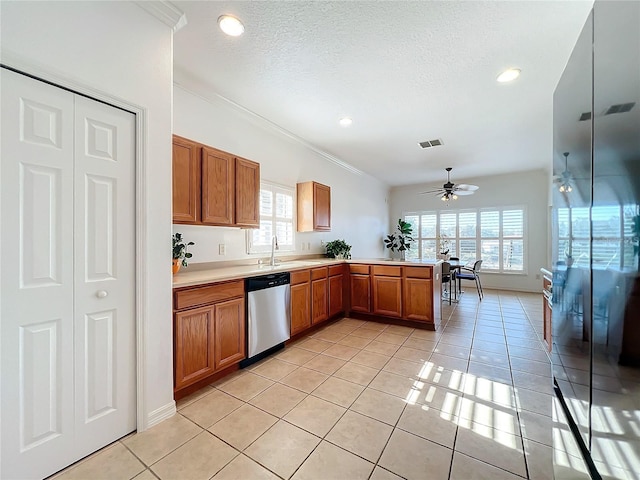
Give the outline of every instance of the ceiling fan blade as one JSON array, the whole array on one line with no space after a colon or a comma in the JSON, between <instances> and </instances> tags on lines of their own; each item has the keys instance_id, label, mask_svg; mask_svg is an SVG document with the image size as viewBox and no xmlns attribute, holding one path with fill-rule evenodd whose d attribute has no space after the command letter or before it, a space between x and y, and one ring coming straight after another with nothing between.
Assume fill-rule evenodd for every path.
<instances>
[{"instance_id":1,"label":"ceiling fan blade","mask_svg":"<svg viewBox=\"0 0 640 480\"><path fill-rule=\"evenodd\" d=\"M420 195L427 194L441 194L445 192L444 189L440 188L436 189L435 189L422 192L419 192Z\"/></svg>"},{"instance_id":2,"label":"ceiling fan blade","mask_svg":"<svg viewBox=\"0 0 640 480\"><path fill-rule=\"evenodd\" d=\"M472 195L476 192L475 191L463 190L454 190L453 194L460 196L465 196Z\"/></svg>"},{"instance_id":3,"label":"ceiling fan blade","mask_svg":"<svg viewBox=\"0 0 640 480\"><path fill-rule=\"evenodd\" d=\"M459 191L468 191L473 192L479 189L479 187L475 185L467 184L459 184L454 187L454 190Z\"/></svg>"}]
</instances>

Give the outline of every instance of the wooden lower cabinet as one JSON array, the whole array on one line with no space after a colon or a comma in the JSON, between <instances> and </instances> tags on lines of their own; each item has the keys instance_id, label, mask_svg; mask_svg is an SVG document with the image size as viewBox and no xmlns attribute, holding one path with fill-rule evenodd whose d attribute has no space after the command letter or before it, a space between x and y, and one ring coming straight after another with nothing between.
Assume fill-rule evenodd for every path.
<instances>
[{"instance_id":1,"label":"wooden lower cabinet","mask_svg":"<svg viewBox=\"0 0 640 480\"><path fill-rule=\"evenodd\" d=\"M291 336L299 333L307 329L311 326L310 309L310 285L308 281L307 282L291 286Z\"/></svg>"},{"instance_id":2,"label":"wooden lower cabinet","mask_svg":"<svg viewBox=\"0 0 640 480\"><path fill-rule=\"evenodd\" d=\"M343 293L344 287L344 278L342 274L329 277L329 309L328 316L332 317L337 314L344 311L344 297Z\"/></svg>"},{"instance_id":3,"label":"wooden lower cabinet","mask_svg":"<svg viewBox=\"0 0 640 480\"><path fill-rule=\"evenodd\" d=\"M398 318L402 316L402 279L398 277L374 276L372 277L373 293L373 314Z\"/></svg>"},{"instance_id":4,"label":"wooden lower cabinet","mask_svg":"<svg viewBox=\"0 0 640 480\"><path fill-rule=\"evenodd\" d=\"M175 352L175 386L176 390L193 383L215 372L214 333L214 306L208 306L175 313L174 342Z\"/></svg>"},{"instance_id":5,"label":"wooden lower cabinet","mask_svg":"<svg viewBox=\"0 0 640 480\"><path fill-rule=\"evenodd\" d=\"M218 303L214 305L214 364L215 370L220 370L239 362L245 358L245 331L244 298L238 298Z\"/></svg>"},{"instance_id":6,"label":"wooden lower cabinet","mask_svg":"<svg viewBox=\"0 0 640 480\"><path fill-rule=\"evenodd\" d=\"M405 319L428 322L433 322L432 314L433 310L432 299L433 284L431 279L415 278L403 278L404 314Z\"/></svg>"},{"instance_id":7,"label":"wooden lower cabinet","mask_svg":"<svg viewBox=\"0 0 640 480\"><path fill-rule=\"evenodd\" d=\"M328 299L327 278L320 278L311 282L311 321L312 325L325 321L329 318L328 311Z\"/></svg>"},{"instance_id":8,"label":"wooden lower cabinet","mask_svg":"<svg viewBox=\"0 0 640 480\"><path fill-rule=\"evenodd\" d=\"M174 294L174 392L178 391L238 363L246 357L244 281L234 281L176 290Z\"/></svg>"},{"instance_id":9,"label":"wooden lower cabinet","mask_svg":"<svg viewBox=\"0 0 640 480\"><path fill-rule=\"evenodd\" d=\"M351 274L350 279L350 294L351 302L350 309L355 312L367 313L371 313L371 294L370 279L369 275L359 274Z\"/></svg>"}]
</instances>

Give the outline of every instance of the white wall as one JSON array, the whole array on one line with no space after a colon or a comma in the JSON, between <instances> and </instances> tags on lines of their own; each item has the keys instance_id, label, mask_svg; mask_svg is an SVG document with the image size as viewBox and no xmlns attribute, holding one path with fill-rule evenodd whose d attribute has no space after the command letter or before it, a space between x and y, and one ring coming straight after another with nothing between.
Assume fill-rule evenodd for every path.
<instances>
[{"instance_id":1,"label":"white wall","mask_svg":"<svg viewBox=\"0 0 640 480\"><path fill-rule=\"evenodd\" d=\"M360 175L349 171L325 158L301 143L280 133L258 118L242 111L214 95L208 95L207 100L176 85L174 91L174 133L205 144L258 162L261 166L261 179L294 188L297 182L313 180L331 186L332 218L331 232L296 233L296 252L282 252L281 255L318 253L325 253L320 242L341 238L352 245L352 257L379 257L384 255L382 240L388 224L388 187L378 180L365 174ZM250 256L246 252L245 231L237 228L174 225L174 230L183 234L185 239L197 243L189 250L194 254L191 263L257 259L265 255ZM226 244L226 256L219 255L219 243ZM306 242L311 242L311 251L300 248Z\"/></svg>"},{"instance_id":2,"label":"white wall","mask_svg":"<svg viewBox=\"0 0 640 480\"><path fill-rule=\"evenodd\" d=\"M541 282L537 277L542 266L548 268L547 244L548 240L548 190L549 180L548 173L542 169L523 173L464 179L455 178L455 183L465 183L479 185L479 190L472 196L460 196L457 201L452 201L447 208L438 197L417 194L433 184L396 187L391 190L390 215L393 225L388 228L395 228L395 221L406 212L413 211L475 208L523 205L526 209L526 242L527 274L500 274L484 273L481 278L483 287L536 292L540 291Z\"/></svg>"},{"instance_id":3,"label":"white wall","mask_svg":"<svg viewBox=\"0 0 640 480\"><path fill-rule=\"evenodd\" d=\"M144 350L144 383L143 427L161 412L170 413L174 407L173 390L171 271L169 267L171 220L171 109L172 77L172 30L131 2L47 2L1 2L1 54L3 63L47 80L74 86L97 97L109 96L139 107L144 111L145 130L141 139L147 169L144 175L144 201L137 214L145 220L146 242L141 249L147 263L143 277L147 330L143 332Z\"/></svg>"}]
</instances>

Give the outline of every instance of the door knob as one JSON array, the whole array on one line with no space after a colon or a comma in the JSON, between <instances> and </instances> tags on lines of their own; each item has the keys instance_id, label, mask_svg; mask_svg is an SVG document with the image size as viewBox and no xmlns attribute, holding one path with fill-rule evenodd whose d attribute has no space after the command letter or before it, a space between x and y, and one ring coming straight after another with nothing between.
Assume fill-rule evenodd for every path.
<instances>
[{"instance_id":1,"label":"door knob","mask_svg":"<svg viewBox=\"0 0 640 480\"><path fill-rule=\"evenodd\" d=\"M96 292L96 296L99 298L104 298L108 296L108 292L103 290L100 290Z\"/></svg>"}]
</instances>

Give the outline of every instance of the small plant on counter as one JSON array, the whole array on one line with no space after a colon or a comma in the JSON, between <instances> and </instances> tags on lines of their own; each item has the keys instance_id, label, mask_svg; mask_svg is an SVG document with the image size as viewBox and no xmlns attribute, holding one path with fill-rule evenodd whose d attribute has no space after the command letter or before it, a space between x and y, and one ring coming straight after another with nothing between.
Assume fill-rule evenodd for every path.
<instances>
[{"instance_id":1,"label":"small plant on counter","mask_svg":"<svg viewBox=\"0 0 640 480\"><path fill-rule=\"evenodd\" d=\"M329 258L337 258L350 259L351 257L350 251L352 246L348 244L343 240L339 239L337 240L331 241L326 244L326 256Z\"/></svg>"},{"instance_id":2,"label":"small plant on counter","mask_svg":"<svg viewBox=\"0 0 640 480\"><path fill-rule=\"evenodd\" d=\"M192 258L192 254L188 252L188 247L196 244L193 242L183 243L182 233L174 233L173 236L173 258L175 263L181 264L182 266L187 267L188 265L187 259Z\"/></svg>"},{"instance_id":3,"label":"small plant on counter","mask_svg":"<svg viewBox=\"0 0 640 480\"><path fill-rule=\"evenodd\" d=\"M412 228L411 224L400 219L398 219L397 232L387 235L387 237L384 241L386 248L389 248L393 252L404 252L411 248L411 244L414 240L412 236Z\"/></svg>"}]
</instances>

